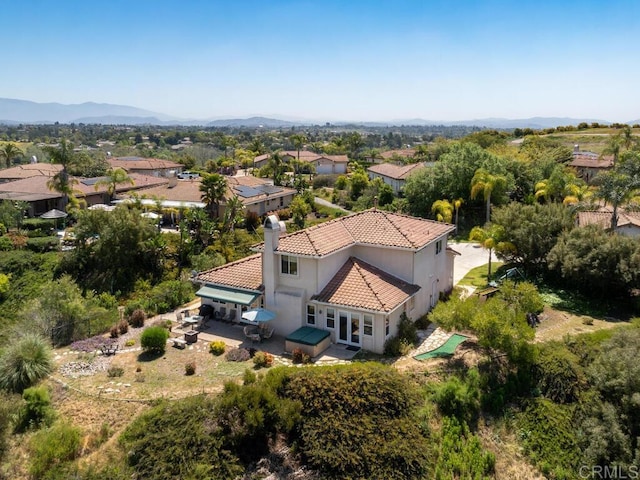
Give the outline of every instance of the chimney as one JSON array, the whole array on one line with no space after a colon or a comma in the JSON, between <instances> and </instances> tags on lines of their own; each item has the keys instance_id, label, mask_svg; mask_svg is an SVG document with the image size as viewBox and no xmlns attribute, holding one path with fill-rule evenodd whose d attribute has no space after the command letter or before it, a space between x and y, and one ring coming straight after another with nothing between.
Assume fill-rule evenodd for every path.
<instances>
[{"instance_id":1,"label":"chimney","mask_svg":"<svg viewBox=\"0 0 640 480\"><path fill-rule=\"evenodd\" d=\"M264 250L262 258L263 276L263 282L265 290L265 308L273 307L275 304L275 291L278 281L280 256L274 253L278 248L280 236L286 234L286 227L284 222L280 221L277 215L269 215L264 222Z\"/></svg>"},{"instance_id":2,"label":"chimney","mask_svg":"<svg viewBox=\"0 0 640 480\"><path fill-rule=\"evenodd\" d=\"M574 147L573 152L574 154L579 152L579 144L575 144Z\"/></svg>"}]
</instances>

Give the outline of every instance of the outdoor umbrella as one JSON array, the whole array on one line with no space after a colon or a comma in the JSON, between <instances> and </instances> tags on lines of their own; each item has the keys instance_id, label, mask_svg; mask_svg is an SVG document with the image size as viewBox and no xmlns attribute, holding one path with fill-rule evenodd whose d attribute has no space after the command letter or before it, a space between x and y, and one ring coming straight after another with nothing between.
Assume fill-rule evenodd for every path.
<instances>
[{"instance_id":1,"label":"outdoor umbrella","mask_svg":"<svg viewBox=\"0 0 640 480\"><path fill-rule=\"evenodd\" d=\"M255 309L249 310L242 313L242 318L248 321L255 323L263 323L272 320L276 317L275 313L265 309L261 308L257 308Z\"/></svg>"},{"instance_id":2,"label":"outdoor umbrella","mask_svg":"<svg viewBox=\"0 0 640 480\"><path fill-rule=\"evenodd\" d=\"M161 216L153 212L146 212L141 214L142 217L147 218L153 219L157 219Z\"/></svg>"},{"instance_id":3,"label":"outdoor umbrella","mask_svg":"<svg viewBox=\"0 0 640 480\"><path fill-rule=\"evenodd\" d=\"M56 221L56 230L57 228L57 219L61 218L65 219L68 215L68 214L64 212L57 209L53 209L46 212L40 216L40 218L47 219L55 219Z\"/></svg>"}]
</instances>

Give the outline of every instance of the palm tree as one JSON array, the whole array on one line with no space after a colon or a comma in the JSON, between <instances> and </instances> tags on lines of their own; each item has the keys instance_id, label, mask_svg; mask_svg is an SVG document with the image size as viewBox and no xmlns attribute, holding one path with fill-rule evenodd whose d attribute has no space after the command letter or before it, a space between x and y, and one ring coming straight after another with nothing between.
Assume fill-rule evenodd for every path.
<instances>
[{"instance_id":1,"label":"palm tree","mask_svg":"<svg viewBox=\"0 0 640 480\"><path fill-rule=\"evenodd\" d=\"M502 175L494 175L482 168L479 168L475 173L471 182L471 199L476 199L481 192L486 203L486 222L488 223L490 220L491 196L494 191L505 188L507 183L506 177Z\"/></svg>"},{"instance_id":2,"label":"palm tree","mask_svg":"<svg viewBox=\"0 0 640 480\"><path fill-rule=\"evenodd\" d=\"M245 207L241 200L237 195L233 195L226 203L225 208L224 217L224 221L223 232L233 232L237 224L242 220Z\"/></svg>"},{"instance_id":3,"label":"palm tree","mask_svg":"<svg viewBox=\"0 0 640 480\"><path fill-rule=\"evenodd\" d=\"M227 190L227 182L224 176L216 173L205 175L199 188L202 200L206 205L212 218L218 218L219 214L219 207L220 203L225 197Z\"/></svg>"},{"instance_id":4,"label":"palm tree","mask_svg":"<svg viewBox=\"0 0 640 480\"><path fill-rule=\"evenodd\" d=\"M594 178L594 183L598 185L596 196L612 206L611 227L611 231L614 233L618 222L618 208L632 198L635 190L639 186L634 184L633 179L627 175L616 170L601 173Z\"/></svg>"},{"instance_id":5,"label":"palm tree","mask_svg":"<svg viewBox=\"0 0 640 480\"><path fill-rule=\"evenodd\" d=\"M455 212L455 230L454 234L457 234L458 226L458 218L459 210L464 202L463 198L459 198L453 201L453 205Z\"/></svg>"},{"instance_id":6,"label":"palm tree","mask_svg":"<svg viewBox=\"0 0 640 480\"><path fill-rule=\"evenodd\" d=\"M613 160L614 164L617 163L623 144L623 140L621 134L617 134L609 137L605 149L603 150L603 154L609 154L613 156Z\"/></svg>"},{"instance_id":7,"label":"palm tree","mask_svg":"<svg viewBox=\"0 0 640 480\"><path fill-rule=\"evenodd\" d=\"M96 182L95 187L96 192L101 186L106 186L110 201L112 200L115 193L118 185L127 183L131 185L135 185L134 180L128 176L127 172L122 168L119 167L114 169L109 169L106 173L106 177Z\"/></svg>"},{"instance_id":8,"label":"palm tree","mask_svg":"<svg viewBox=\"0 0 640 480\"><path fill-rule=\"evenodd\" d=\"M62 169L47 182L47 185L50 190L56 191L62 194L62 207L65 208L70 201L74 206L77 202L74 196L73 184L77 183L77 180L71 179L68 173L68 168L74 161L73 145L66 141L66 139L62 139L59 148L52 147L46 148L51 158L51 163L62 165Z\"/></svg>"},{"instance_id":9,"label":"palm tree","mask_svg":"<svg viewBox=\"0 0 640 480\"><path fill-rule=\"evenodd\" d=\"M279 151L275 151L271 156L269 161L269 165L273 172L273 179L274 185L278 186L281 185L282 165L282 158Z\"/></svg>"},{"instance_id":10,"label":"palm tree","mask_svg":"<svg viewBox=\"0 0 640 480\"><path fill-rule=\"evenodd\" d=\"M487 280L490 281L492 272L492 257L493 251L510 250L514 248L513 245L508 242L502 240L505 233L503 226L492 224L487 224L484 228L477 226L472 229L469 236L469 240L479 242L483 247L489 251L488 272Z\"/></svg>"},{"instance_id":11,"label":"palm tree","mask_svg":"<svg viewBox=\"0 0 640 480\"><path fill-rule=\"evenodd\" d=\"M300 151L308 139L305 134L299 133L301 134L294 134L289 137L295 147L297 152L297 158L295 163L294 161L294 184L297 178L300 167Z\"/></svg>"},{"instance_id":12,"label":"palm tree","mask_svg":"<svg viewBox=\"0 0 640 480\"><path fill-rule=\"evenodd\" d=\"M6 143L0 151L0 158L5 159L6 167L9 168L12 166L12 160L18 157L24 156L22 150L12 143Z\"/></svg>"},{"instance_id":13,"label":"palm tree","mask_svg":"<svg viewBox=\"0 0 640 480\"><path fill-rule=\"evenodd\" d=\"M454 207L448 200L444 199L442 200L438 200L433 203L431 209L432 213L436 214L436 219L440 222L451 223Z\"/></svg>"}]
</instances>

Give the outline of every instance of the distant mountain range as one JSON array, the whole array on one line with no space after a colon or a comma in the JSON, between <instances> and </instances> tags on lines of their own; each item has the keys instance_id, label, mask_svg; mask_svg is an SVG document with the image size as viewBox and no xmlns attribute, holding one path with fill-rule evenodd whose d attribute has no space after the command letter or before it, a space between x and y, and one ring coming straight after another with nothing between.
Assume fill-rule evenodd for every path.
<instances>
[{"instance_id":1,"label":"distant mountain range","mask_svg":"<svg viewBox=\"0 0 640 480\"><path fill-rule=\"evenodd\" d=\"M16 124L25 123L34 124L67 123L138 125L171 125L229 127L275 128L310 125L323 125L330 122L323 121L255 116L249 118L183 119L129 106L89 102L80 104L40 103L23 100L0 98L0 124ZM534 117L522 119L491 118L454 121L437 121L418 118L387 121L334 121L329 123L336 126L343 125L382 126L414 125L423 126L435 125L452 126L473 126L503 129L524 128L541 129L569 125L577 125L582 122L592 123L597 122L606 126L610 122L597 119L581 119L562 117ZM640 123L640 119L626 123L632 124Z\"/></svg>"}]
</instances>

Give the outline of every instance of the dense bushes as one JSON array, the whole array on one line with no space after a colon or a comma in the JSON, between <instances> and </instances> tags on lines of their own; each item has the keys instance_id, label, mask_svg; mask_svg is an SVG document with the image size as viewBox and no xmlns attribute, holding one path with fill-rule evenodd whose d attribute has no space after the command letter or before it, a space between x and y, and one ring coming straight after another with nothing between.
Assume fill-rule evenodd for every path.
<instances>
[{"instance_id":1,"label":"dense bushes","mask_svg":"<svg viewBox=\"0 0 640 480\"><path fill-rule=\"evenodd\" d=\"M22 432L29 428L38 428L43 425L48 426L52 423L55 418L55 411L51 405L51 400L49 392L46 387L32 387L24 390L22 397L24 402L17 416L14 427L15 431Z\"/></svg>"},{"instance_id":2,"label":"dense bushes","mask_svg":"<svg viewBox=\"0 0 640 480\"><path fill-rule=\"evenodd\" d=\"M52 351L46 340L35 335L29 334L17 340L7 347L0 358L0 388L18 393L35 384L50 373L53 369Z\"/></svg>"},{"instance_id":3,"label":"dense bushes","mask_svg":"<svg viewBox=\"0 0 640 480\"><path fill-rule=\"evenodd\" d=\"M49 251L58 250L60 243L60 238L53 236L49 236L45 237L41 237L29 238L26 245L28 249L39 253L43 253Z\"/></svg>"},{"instance_id":4,"label":"dense bushes","mask_svg":"<svg viewBox=\"0 0 640 480\"><path fill-rule=\"evenodd\" d=\"M161 354L165 352L167 339L169 338L169 333L165 328L159 327L149 327L143 331L140 340L141 346L144 351L154 354Z\"/></svg>"},{"instance_id":5,"label":"dense bushes","mask_svg":"<svg viewBox=\"0 0 640 480\"><path fill-rule=\"evenodd\" d=\"M584 374L578 362L578 357L570 352L565 346L558 342L549 342L540 348L534 369L537 385L542 395L557 403L570 403L576 401L585 382Z\"/></svg>"},{"instance_id":6,"label":"dense bushes","mask_svg":"<svg viewBox=\"0 0 640 480\"><path fill-rule=\"evenodd\" d=\"M142 290L138 292L134 299L130 300L126 306L126 312L132 312L137 309L144 310L149 316L153 316L159 313L163 313L174 310L177 307L189 302L193 299L193 286L189 281L171 280L162 282L148 290Z\"/></svg>"},{"instance_id":7,"label":"dense bushes","mask_svg":"<svg viewBox=\"0 0 640 480\"><path fill-rule=\"evenodd\" d=\"M435 402L442 413L447 416L454 417L462 423L469 424L474 421L479 413L480 405L480 400L479 377L478 371L474 369L468 372L465 381L462 380L456 376L451 376L444 382L435 386L433 397Z\"/></svg>"},{"instance_id":8,"label":"dense bushes","mask_svg":"<svg viewBox=\"0 0 640 480\"><path fill-rule=\"evenodd\" d=\"M388 356L398 356L407 354L416 344L418 339L416 326L412 320L403 312L400 317L398 325L398 334L386 340L384 347L384 354Z\"/></svg>"},{"instance_id":9,"label":"dense bushes","mask_svg":"<svg viewBox=\"0 0 640 480\"><path fill-rule=\"evenodd\" d=\"M36 432L30 441L29 446L31 452L29 473L36 479L53 478L70 478L71 467L69 463L78 456L80 447L81 433L79 429L67 423L60 422L49 428Z\"/></svg>"}]
</instances>

